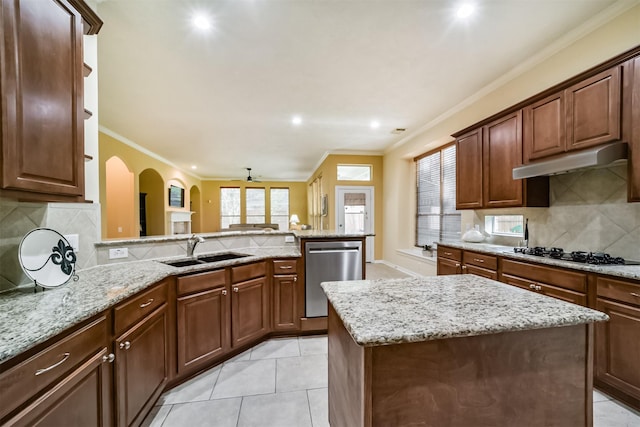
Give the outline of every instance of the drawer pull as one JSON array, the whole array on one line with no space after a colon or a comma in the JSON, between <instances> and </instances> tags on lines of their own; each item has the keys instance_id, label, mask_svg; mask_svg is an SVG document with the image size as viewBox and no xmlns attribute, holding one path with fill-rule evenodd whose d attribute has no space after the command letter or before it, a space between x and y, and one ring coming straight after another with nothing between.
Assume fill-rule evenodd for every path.
<instances>
[{"instance_id":1,"label":"drawer pull","mask_svg":"<svg viewBox=\"0 0 640 427\"><path fill-rule=\"evenodd\" d=\"M124 341L126 342L120 343L119 348L122 349L127 350L129 349L131 345L129 341Z\"/></svg>"},{"instance_id":2,"label":"drawer pull","mask_svg":"<svg viewBox=\"0 0 640 427\"><path fill-rule=\"evenodd\" d=\"M535 290L536 290L536 285L534 284L530 284L529 287L530 289Z\"/></svg>"},{"instance_id":3,"label":"drawer pull","mask_svg":"<svg viewBox=\"0 0 640 427\"><path fill-rule=\"evenodd\" d=\"M294 277L293 281L296 282L297 282L297 277L298 276Z\"/></svg>"},{"instance_id":4,"label":"drawer pull","mask_svg":"<svg viewBox=\"0 0 640 427\"><path fill-rule=\"evenodd\" d=\"M484 263L484 260L475 258L474 257L474 261L482 263Z\"/></svg>"},{"instance_id":5,"label":"drawer pull","mask_svg":"<svg viewBox=\"0 0 640 427\"><path fill-rule=\"evenodd\" d=\"M70 352L65 352L62 359L58 362L46 368L40 369L38 369L35 373L36 376L40 375L49 371L59 366L65 362L70 356Z\"/></svg>"},{"instance_id":6,"label":"drawer pull","mask_svg":"<svg viewBox=\"0 0 640 427\"><path fill-rule=\"evenodd\" d=\"M140 304L139 308L144 308L152 304L154 300L153 298L152 298L147 301L147 302Z\"/></svg>"},{"instance_id":7,"label":"drawer pull","mask_svg":"<svg viewBox=\"0 0 640 427\"><path fill-rule=\"evenodd\" d=\"M222 290L221 294L224 296L227 295L227 290Z\"/></svg>"},{"instance_id":8,"label":"drawer pull","mask_svg":"<svg viewBox=\"0 0 640 427\"><path fill-rule=\"evenodd\" d=\"M108 354L110 355L104 355L102 359L103 362L107 362L112 363L115 359L115 355L112 353Z\"/></svg>"},{"instance_id":9,"label":"drawer pull","mask_svg":"<svg viewBox=\"0 0 640 427\"><path fill-rule=\"evenodd\" d=\"M537 287L536 285L536 291L542 291L542 287L538 285Z\"/></svg>"},{"instance_id":10,"label":"drawer pull","mask_svg":"<svg viewBox=\"0 0 640 427\"><path fill-rule=\"evenodd\" d=\"M463 265L461 268L464 272L467 268L468 267Z\"/></svg>"},{"instance_id":11,"label":"drawer pull","mask_svg":"<svg viewBox=\"0 0 640 427\"><path fill-rule=\"evenodd\" d=\"M444 254L448 256L451 256L453 254L450 252L446 252L445 250Z\"/></svg>"},{"instance_id":12,"label":"drawer pull","mask_svg":"<svg viewBox=\"0 0 640 427\"><path fill-rule=\"evenodd\" d=\"M234 287L233 290L233 292L238 293L239 291L238 287Z\"/></svg>"},{"instance_id":13,"label":"drawer pull","mask_svg":"<svg viewBox=\"0 0 640 427\"><path fill-rule=\"evenodd\" d=\"M293 268L292 266L280 266L279 269L284 270L289 270Z\"/></svg>"},{"instance_id":14,"label":"drawer pull","mask_svg":"<svg viewBox=\"0 0 640 427\"><path fill-rule=\"evenodd\" d=\"M630 295L637 298L640 298L640 294L632 292L631 291Z\"/></svg>"},{"instance_id":15,"label":"drawer pull","mask_svg":"<svg viewBox=\"0 0 640 427\"><path fill-rule=\"evenodd\" d=\"M457 268L461 267L462 266L458 263L456 263L455 266Z\"/></svg>"}]
</instances>

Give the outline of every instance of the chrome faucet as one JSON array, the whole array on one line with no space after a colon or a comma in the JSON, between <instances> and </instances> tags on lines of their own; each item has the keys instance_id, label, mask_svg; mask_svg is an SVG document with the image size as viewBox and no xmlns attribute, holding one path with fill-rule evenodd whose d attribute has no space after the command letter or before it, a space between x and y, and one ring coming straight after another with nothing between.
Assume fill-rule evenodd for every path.
<instances>
[{"instance_id":1,"label":"chrome faucet","mask_svg":"<svg viewBox=\"0 0 640 427\"><path fill-rule=\"evenodd\" d=\"M194 253L195 247L196 247L198 243L202 243L206 241L205 240L204 238L195 234L193 234L187 241L187 255L188 257L192 257Z\"/></svg>"}]
</instances>

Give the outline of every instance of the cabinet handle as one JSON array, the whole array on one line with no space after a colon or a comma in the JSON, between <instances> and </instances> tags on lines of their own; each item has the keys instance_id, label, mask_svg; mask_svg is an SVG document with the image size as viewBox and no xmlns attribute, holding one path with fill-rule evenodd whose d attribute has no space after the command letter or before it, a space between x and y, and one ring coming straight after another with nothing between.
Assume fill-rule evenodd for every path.
<instances>
[{"instance_id":1,"label":"cabinet handle","mask_svg":"<svg viewBox=\"0 0 640 427\"><path fill-rule=\"evenodd\" d=\"M227 290L222 290L222 292L221 292L223 296L227 295Z\"/></svg>"},{"instance_id":2,"label":"cabinet handle","mask_svg":"<svg viewBox=\"0 0 640 427\"><path fill-rule=\"evenodd\" d=\"M37 376L47 372L61 365L62 364L69 358L70 354L69 352L65 352L62 359L58 362L46 368L36 370L35 375Z\"/></svg>"},{"instance_id":3,"label":"cabinet handle","mask_svg":"<svg viewBox=\"0 0 640 427\"><path fill-rule=\"evenodd\" d=\"M122 349L127 350L129 349L131 345L129 341L125 341L124 343L120 343L119 348Z\"/></svg>"},{"instance_id":4,"label":"cabinet handle","mask_svg":"<svg viewBox=\"0 0 640 427\"><path fill-rule=\"evenodd\" d=\"M297 277L298 276L294 277L293 281L296 282L297 282Z\"/></svg>"},{"instance_id":5,"label":"cabinet handle","mask_svg":"<svg viewBox=\"0 0 640 427\"><path fill-rule=\"evenodd\" d=\"M448 256L451 256L453 254L450 252L446 252L445 250L444 254Z\"/></svg>"},{"instance_id":6,"label":"cabinet handle","mask_svg":"<svg viewBox=\"0 0 640 427\"><path fill-rule=\"evenodd\" d=\"M110 355L104 355L102 359L103 362L107 362L112 363L115 359L115 355L112 353L108 354Z\"/></svg>"},{"instance_id":7,"label":"cabinet handle","mask_svg":"<svg viewBox=\"0 0 640 427\"><path fill-rule=\"evenodd\" d=\"M640 298L640 294L632 292L631 291L630 295L637 298Z\"/></svg>"},{"instance_id":8,"label":"cabinet handle","mask_svg":"<svg viewBox=\"0 0 640 427\"><path fill-rule=\"evenodd\" d=\"M474 257L474 261L482 263L484 263L484 260L475 258Z\"/></svg>"},{"instance_id":9,"label":"cabinet handle","mask_svg":"<svg viewBox=\"0 0 640 427\"><path fill-rule=\"evenodd\" d=\"M234 287L233 290L233 292L238 293L239 291L238 287Z\"/></svg>"},{"instance_id":10,"label":"cabinet handle","mask_svg":"<svg viewBox=\"0 0 640 427\"><path fill-rule=\"evenodd\" d=\"M455 266L456 268L460 268L462 266L458 263L456 263Z\"/></svg>"},{"instance_id":11,"label":"cabinet handle","mask_svg":"<svg viewBox=\"0 0 640 427\"><path fill-rule=\"evenodd\" d=\"M289 270L293 268L292 266L280 266L279 269L284 270Z\"/></svg>"},{"instance_id":12,"label":"cabinet handle","mask_svg":"<svg viewBox=\"0 0 640 427\"><path fill-rule=\"evenodd\" d=\"M152 298L147 301L147 302L140 304L139 308L144 308L150 305L155 300Z\"/></svg>"},{"instance_id":13,"label":"cabinet handle","mask_svg":"<svg viewBox=\"0 0 640 427\"><path fill-rule=\"evenodd\" d=\"M536 285L536 291L542 291L542 287L538 285L537 287Z\"/></svg>"},{"instance_id":14,"label":"cabinet handle","mask_svg":"<svg viewBox=\"0 0 640 427\"><path fill-rule=\"evenodd\" d=\"M534 284L530 284L529 287L530 289L535 290L536 290L536 285Z\"/></svg>"},{"instance_id":15,"label":"cabinet handle","mask_svg":"<svg viewBox=\"0 0 640 427\"><path fill-rule=\"evenodd\" d=\"M463 271L467 269L467 268L468 267L463 265L461 268Z\"/></svg>"}]
</instances>

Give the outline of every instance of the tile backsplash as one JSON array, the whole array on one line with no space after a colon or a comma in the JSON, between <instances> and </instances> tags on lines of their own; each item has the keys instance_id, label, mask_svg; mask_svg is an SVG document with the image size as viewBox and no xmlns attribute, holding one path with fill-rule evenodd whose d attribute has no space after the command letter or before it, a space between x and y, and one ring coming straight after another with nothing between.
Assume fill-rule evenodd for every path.
<instances>
[{"instance_id":1,"label":"tile backsplash","mask_svg":"<svg viewBox=\"0 0 640 427\"><path fill-rule=\"evenodd\" d=\"M97 265L96 250L94 244L100 240L100 209L99 204L31 203L18 202L10 200L0 199L0 292L12 289L19 286L30 284L30 279L23 273L18 260L18 248L23 236L34 228L45 227L53 229L64 235L76 233L79 237L79 249L77 253L76 269L82 269Z\"/></svg>"},{"instance_id":2,"label":"tile backsplash","mask_svg":"<svg viewBox=\"0 0 640 427\"><path fill-rule=\"evenodd\" d=\"M491 209L463 212L462 224L478 223L483 227L485 215L516 213L529 218L530 246L561 247L566 251L581 250L604 252L634 260L640 260L640 203L627 203L627 176L626 163L605 168L592 169L550 177L550 208ZM515 239L493 237L490 241L500 244L515 245Z\"/></svg>"}]
</instances>

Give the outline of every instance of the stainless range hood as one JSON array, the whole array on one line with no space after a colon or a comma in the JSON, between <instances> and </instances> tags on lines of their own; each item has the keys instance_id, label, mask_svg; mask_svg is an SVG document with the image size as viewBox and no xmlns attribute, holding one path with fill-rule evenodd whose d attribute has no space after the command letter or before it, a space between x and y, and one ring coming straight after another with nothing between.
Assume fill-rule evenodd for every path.
<instances>
[{"instance_id":1,"label":"stainless range hood","mask_svg":"<svg viewBox=\"0 0 640 427\"><path fill-rule=\"evenodd\" d=\"M609 144L595 147L572 153L567 153L559 157L548 160L544 160L531 163L514 168L512 172L513 179L521 179L549 175L561 174L581 169L607 165L615 161L628 158L628 152L627 143L623 142L615 142Z\"/></svg>"}]
</instances>

